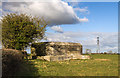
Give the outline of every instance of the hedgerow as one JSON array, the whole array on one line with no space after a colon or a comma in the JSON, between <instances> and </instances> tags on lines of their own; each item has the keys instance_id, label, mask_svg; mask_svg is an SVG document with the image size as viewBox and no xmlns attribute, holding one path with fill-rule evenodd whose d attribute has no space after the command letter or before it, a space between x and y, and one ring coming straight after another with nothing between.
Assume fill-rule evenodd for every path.
<instances>
[{"instance_id":1,"label":"hedgerow","mask_svg":"<svg viewBox=\"0 0 120 78\"><path fill-rule=\"evenodd\" d=\"M17 72L19 71L21 65L24 60L23 57L24 59L24 54L23 56L22 51L15 50L11 49L2 49L2 77L7 78L8 76L12 76Z\"/></svg>"}]
</instances>

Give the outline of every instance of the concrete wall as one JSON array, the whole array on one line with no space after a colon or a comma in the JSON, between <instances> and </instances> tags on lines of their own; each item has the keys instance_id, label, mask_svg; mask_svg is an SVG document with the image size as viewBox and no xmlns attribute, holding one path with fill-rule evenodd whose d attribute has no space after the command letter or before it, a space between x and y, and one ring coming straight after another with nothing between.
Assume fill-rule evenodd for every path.
<instances>
[{"instance_id":1,"label":"concrete wall","mask_svg":"<svg viewBox=\"0 0 120 78\"><path fill-rule=\"evenodd\" d=\"M54 55L52 56L61 55L69 55L74 54L72 55L76 54L81 55L82 53L82 45L79 43L75 43L61 42L44 42L40 43L37 43L32 45L32 48L33 46L36 50L36 55L39 56L43 56L50 55L48 56Z\"/></svg>"},{"instance_id":2,"label":"concrete wall","mask_svg":"<svg viewBox=\"0 0 120 78\"><path fill-rule=\"evenodd\" d=\"M58 55L54 56L38 56L37 59L38 59L49 61L61 61L75 59L88 59L92 58L88 55Z\"/></svg>"}]
</instances>

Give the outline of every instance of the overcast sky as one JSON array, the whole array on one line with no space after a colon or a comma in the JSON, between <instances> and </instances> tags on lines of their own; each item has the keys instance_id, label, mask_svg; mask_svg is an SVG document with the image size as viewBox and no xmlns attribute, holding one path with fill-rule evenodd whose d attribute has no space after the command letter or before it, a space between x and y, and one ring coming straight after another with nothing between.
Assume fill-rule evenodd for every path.
<instances>
[{"instance_id":1,"label":"overcast sky","mask_svg":"<svg viewBox=\"0 0 120 78\"><path fill-rule=\"evenodd\" d=\"M48 27L47 28L46 34L47 40L41 40L44 41L51 41L70 42L80 43L83 45L84 49L90 49L93 51L91 52L96 52L97 48L96 45L96 39L99 35L100 39L100 49L103 53L103 51L108 51L113 50L111 51L117 52L118 48L118 7L118 3L116 2L66 2L59 0L50 0L53 1L59 1L57 2L16 2L3 2L2 5L2 14L4 15L10 12L17 12L30 14L34 16L44 17L47 21L50 21L50 23Z\"/></svg>"}]
</instances>

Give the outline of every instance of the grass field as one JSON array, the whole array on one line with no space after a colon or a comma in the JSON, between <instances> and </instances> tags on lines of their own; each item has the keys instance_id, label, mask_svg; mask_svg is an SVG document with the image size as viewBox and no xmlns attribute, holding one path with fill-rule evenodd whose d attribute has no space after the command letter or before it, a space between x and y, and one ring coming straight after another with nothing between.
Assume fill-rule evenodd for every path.
<instances>
[{"instance_id":1,"label":"grass field","mask_svg":"<svg viewBox=\"0 0 120 78\"><path fill-rule=\"evenodd\" d=\"M16 75L29 76L118 76L118 55L114 55L100 54L97 54L93 55L89 55L93 58L92 59L86 60L74 60L66 61L54 62L42 61L38 59L34 60L29 60L27 63L23 64L23 68L25 69L21 69L21 71Z\"/></svg>"}]
</instances>

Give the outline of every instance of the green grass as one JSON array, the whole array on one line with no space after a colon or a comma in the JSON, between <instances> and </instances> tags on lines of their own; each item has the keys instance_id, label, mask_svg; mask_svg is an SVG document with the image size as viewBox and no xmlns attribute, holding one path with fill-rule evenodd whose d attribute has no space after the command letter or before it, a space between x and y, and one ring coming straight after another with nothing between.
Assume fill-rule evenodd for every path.
<instances>
[{"instance_id":1,"label":"green grass","mask_svg":"<svg viewBox=\"0 0 120 78\"><path fill-rule=\"evenodd\" d=\"M24 64L23 63L24 69L20 71L17 75L30 76L118 76L118 55L109 55L105 54L105 55L103 54L99 55L101 54L96 54L94 55L89 55L93 58L92 59L86 60L74 60L66 61L54 62L42 61L38 59L34 60L29 60L29 62Z\"/></svg>"}]
</instances>

